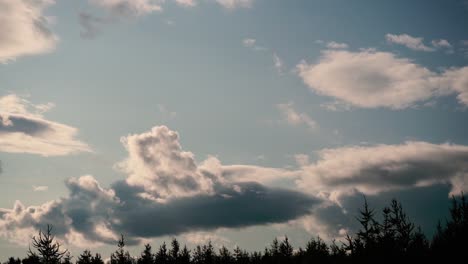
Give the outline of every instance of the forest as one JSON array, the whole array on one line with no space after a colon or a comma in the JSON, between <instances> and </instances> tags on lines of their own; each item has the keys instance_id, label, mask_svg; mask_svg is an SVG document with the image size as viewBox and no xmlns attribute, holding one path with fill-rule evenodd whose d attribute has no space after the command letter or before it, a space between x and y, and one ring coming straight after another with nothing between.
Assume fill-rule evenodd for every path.
<instances>
[{"instance_id":1,"label":"forest","mask_svg":"<svg viewBox=\"0 0 468 264\"><path fill-rule=\"evenodd\" d=\"M52 226L48 225L47 229L32 237L27 257L23 259L11 257L4 263L9 264L104 264L106 259L109 264L246 264L315 263L396 263L396 261L437 262L468 259L468 205L463 194L459 197L452 197L450 209L450 217L444 221L439 221L435 235L429 240L422 231L409 219L400 202L393 200L377 214L376 210L370 208L366 199L356 218L360 225L360 229L354 234L347 234L345 241L334 241L327 243L319 237L313 238L303 247L293 248L287 236L281 241L274 239L269 246L260 252L249 252L239 247L230 250L224 246L216 250L210 241L204 245L197 245L193 250L181 245L175 237L168 246L165 242L155 250L147 243L139 256L133 256L126 250L125 239L122 234L116 244L117 248L108 259L97 253L93 253L88 249L84 250L80 255L74 256L55 239Z\"/></svg>"}]
</instances>

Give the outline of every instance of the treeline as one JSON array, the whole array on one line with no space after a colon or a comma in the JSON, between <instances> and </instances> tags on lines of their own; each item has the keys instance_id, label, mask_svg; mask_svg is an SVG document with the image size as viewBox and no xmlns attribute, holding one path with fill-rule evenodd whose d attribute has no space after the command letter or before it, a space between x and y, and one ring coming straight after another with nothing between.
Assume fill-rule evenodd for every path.
<instances>
[{"instance_id":1,"label":"treeline","mask_svg":"<svg viewBox=\"0 0 468 264\"><path fill-rule=\"evenodd\" d=\"M412 261L419 263L424 261L439 262L450 260L468 261L468 205L463 194L459 199L453 197L450 209L450 219L446 220L444 226L440 221L437 227L437 231L430 242L418 227L411 222L398 201L393 200L388 207L383 208L379 221L374 210L370 209L366 200L357 218L362 228L355 235L347 235L346 240L338 243L334 241L330 244L325 243L320 237L311 239L305 246L294 249L287 237L280 241L276 239L262 252L248 252L238 247L231 251L224 246L216 250L210 241L204 245L199 245L190 251L186 246L182 247L176 239L172 240L169 247L164 242L155 252L148 243L138 257L132 257L125 248L125 242L123 234L117 244L117 249L110 257L110 264L270 264L293 263L301 264L310 263L395 263L399 261ZM90 250L86 250L74 259L67 250L63 250L51 233L52 229L49 225L45 232L40 231L38 236L32 238L32 248L29 249L27 258L21 259L12 257L5 263L10 264L105 264L101 254L92 254Z\"/></svg>"}]
</instances>

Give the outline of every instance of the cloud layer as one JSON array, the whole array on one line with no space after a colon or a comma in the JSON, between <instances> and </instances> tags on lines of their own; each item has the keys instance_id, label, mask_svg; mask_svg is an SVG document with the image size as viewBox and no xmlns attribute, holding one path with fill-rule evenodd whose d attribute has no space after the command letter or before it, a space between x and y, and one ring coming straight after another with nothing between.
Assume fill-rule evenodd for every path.
<instances>
[{"instance_id":1,"label":"cloud layer","mask_svg":"<svg viewBox=\"0 0 468 264\"><path fill-rule=\"evenodd\" d=\"M91 151L90 147L86 144L76 139L77 129L73 127L45 119L42 114L54 106L51 104L35 105L25 99L12 94L0 98L0 151L4 152L37 154L44 156L55 156L66 155L78 152L87 152Z\"/></svg>"},{"instance_id":2,"label":"cloud layer","mask_svg":"<svg viewBox=\"0 0 468 264\"><path fill-rule=\"evenodd\" d=\"M0 235L19 243L25 243L30 233L48 223L53 223L57 234L62 240L79 245L109 243L114 243L118 233L123 233L130 236L130 243L137 243L138 239L226 227L231 228L285 222L309 214L311 209L319 203L319 199L297 191L272 188L254 181L227 176L223 167L217 159L211 157L199 164L195 160L192 153L183 151L178 141L178 134L161 125L145 133L124 137L122 141L130 156L116 166L128 174L126 180L114 182L110 188L102 188L94 177L88 175L67 180L66 185L69 190L69 196L37 206L26 207L18 201L12 209L0 209ZM229 168L241 174L238 168Z\"/></svg>"},{"instance_id":3,"label":"cloud layer","mask_svg":"<svg viewBox=\"0 0 468 264\"><path fill-rule=\"evenodd\" d=\"M302 176L297 182L299 187L305 190L312 190L312 192L321 193L333 200L357 192L372 195L384 192L442 184L448 184L452 186L451 194L456 195L468 190L468 146L448 144L433 144L425 142L415 142L411 141L400 145L355 146L332 149L326 149L319 152L320 159L315 163L302 167Z\"/></svg>"},{"instance_id":4,"label":"cloud layer","mask_svg":"<svg viewBox=\"0 0 468 264\"><path fill-rule=\"evenodd\" d=\"M456 93L460 102L466 105L467 101L466 95L467 91L467 67L448 69L441 73L432 71L405 58L401 58L390 52L382 52L371 50L364 50L356 52L328 50L324 52L318 62L314 64L303 62L297 65L298 73L306 85L319 94L329 96L357 107L368 108L384 107L394 109L401 109L413 106L432 98Z\"/></svg>"},{"instance_id":5,"label":"cloud layer","mask_svg":"<svg viewBox=\"0 0 468 264\"><path fill-rule=\"evenodd\" d=\"M49 5L54 4L54 0L18 0L14 1L8 0L0 0L0 62L7 62L21 56L45 53L54 49L58 39L48 28L50 18L44 15L44 9Z\"/></svg>"}]
</instances>

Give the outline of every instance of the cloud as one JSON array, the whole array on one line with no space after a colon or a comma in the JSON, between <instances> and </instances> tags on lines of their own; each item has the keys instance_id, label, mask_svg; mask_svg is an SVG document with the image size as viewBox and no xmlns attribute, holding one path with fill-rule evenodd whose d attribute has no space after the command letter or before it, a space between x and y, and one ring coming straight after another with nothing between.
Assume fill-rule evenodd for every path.
<instances>
[{"instance_id":1,"label":"cloud","mask_svg":"<svg viewBox=\"0 0 468 264\"><path fill-rule=\"evenodd\" d=\"M110 20L92 15L92 14L84 12L80 12L78 17L79 23L82 27L82 31L80 32L80 36L83 38L88 39L92 39L96 37L100 32L100 28L102 25L110 22Z\"/></svg>"},{"instance_id":2,"label":"cloud","mask_svg":"<svg viewBox=\"0 0 468 264\"><path fill-rule=\"evenodd\" d=\"M327 48L332 49L346 49L348 48L348 44L344 43L338 43L334 41L330 42L328 42L326 46Z\"/></svg>"},{"instance_id":3,"label":"cloud","mask_svg":"<svg viewBox=\"0 0 468 264\"><path fill-rule=\"evenodd\" d=\"M432 42L431 42L434 47L439 48L451 48L452 46L447 40L443 39L438 39L440 40L432 40Z\"/></svg>"},{"instance_id":4,"label":"cloud","mask_svg":"<svg viewBox=\"0 0 468 264\"><path fill-rule=\"evenodd\" d=\"M248 38L244 38L242 42L245 47L254 47L256 43L256 39Z\"/></svg>"},{"instance_id":5,"label":"cloud","mask_svg":"<svg viewBox=\"0 0 468 264\"><path fill-rule=\"evenodd\" d=\"M229 9L242 8L250 8L252 5L254 1L255 0L216 0L216 2L225 8Z\"/></svg>"},{"instance_id":6,"label":"cloud","mask_svg":"<svg viewBox=\"0 0 468 264\"><path fill-rule=\"evenodd\" d=\"M33 186L33 191L38 192L43 192L48 190L48 186Z\"/></svg>"},{"instance_id":7,"label":"cloud","mask_svg":"<svg viewBox=\"0 0 468 264\"><path fill-rule=\"evenodd\" d=\"M284 64L280 57L275 53L274 52L273 57L274 66L278 73L281 74L284 72Z\"/></svg>"},{"instance_id":8,"label":"cloud","mask_svg":"<svg viewBox=\"0 0 468 264\"><path fill-rule=\"evenodd\" d=\"M8 0L0 0L0 63L4 63L22 56L40 54L52 51L55 48L58 38L48 29L50 18L44 15L44 9L48 6L54 4L54 0L18 0L14 1Z\"/></svg>"},{"instance_id":9,"label":"cloud","mask_svg":"<svg viewBox=\"0 0 468 264\"><path fill-rule=\"evenodd\" d=\"M284 120L285 121L289 124L294 126L303 125L304 125L311 130L315 130L318 126L317 122L313 120L310 116L305 113L298 113L294 108L294 104L293 102L290 102L286 103L278 104L277 107L279 110Z\"/></svg>"},{"instance_id":10,"label":"cloud","mask_svg":"<svg viewBox=\"0 0 468 264\"><path fill-rule=\"evenodd\" d=\"M164 3L164 0L89 0L90 3L105 9L109 11L112 15L120 17L120 16L124 17L139 16L149 14L158 11L162 11L162 7L161 4Z\"/></svg>"},{"instance_id":11,"label":"cloud","mask_svg":"<svg viewBox=\"0 0 468 264\"><path fill-rule=\"evenodd\" d=\"M175 0L178 5L185 7L193 7L197 5L197 2L194 0Z\"/></svg>"},{"instance_id":12,"label":"cloud","mask_svg":"<svg viewBox=\"0 0 468 264\"><path fill-rule=\"evenodd\" d=\"M221 228L235 228L285 222L309 214L311 209L321 201L304 193L292 190L274 188L249 179L250 173L256 168L225 167L216 159L211 157L200 163L196 162L192 153L182 150L177 133L161 125L148 132L125 137L121 140L129 153L127 159L116 166L128 174L126 179L114 182L109 189L102 187L95 178L89 175L68 179L65 184L69 191L68 196L36 206L25 206L17 201L12 209L0 209L0 235L12 241L23 244L27 243L28 235L47 224L52 223L59 238L66 242L77 245L96 244L114 244L118 234L123 233L128 237L130 244L138 243L146 238L214 230Z\"/></svg>"},{"instance_id":13,"label":"cloud","mask_svg":"<svg viewBox=\"0 0 468 264\"><path fill-rule=\"evenodd\" d=\"M268 49L262 46L257 45L257 40L252 38L246 38L242 40L242 42L243 46L247 48L251 48L256 51L265 51Z\"/></svg>"},{"instance_id":14,"label":"cloud","mask_svg":"<svg viewBox=\"0 0 468 264\"><path fill-rule=\"evenodd\" d=\"M168 120L173 119L177 116L177 112L168 110L168 109L165 105L161 104L157 104L158 112L158 113L163 120Z\"/></svg>"},{"instance_id":15,"label":"cloud","mask_svg":"<svg viewBox=\"0 0 468 264\"><path fill-rule=\"evenodd\" d=\"M417 37L413 37L407 34L396 35L392 34L386 34L386 38L387 42L391 43L405 46L413 50L420 51L430 52L435 51L435 49L427 46L423 43L423 38Z\"/></svg>"},{"instance_id":16,"label":"cloud","mask_svg":"<svg viewBox=\"0 0 468 264\"><path fill-rule=\"evenodd\" d=\"M465 86L467 75L466 68L452 68L440 73L432 71L405 58L399 58L393 53L370 50L362 50L358 52L325 50L318 62L314 64L309 64L304 61L297 65L298 74L303 79L304 83L317 93L335 98L342 102L361 108L374 108L383 107L393 109L401 109L414 106L433 98L457 93L460 103L466 104L465 94L466 90Z\"/></svg>"},{"instance_id":17,"label":"cloud","mask_svg":"<svg viewBox=\"0 0 468 264\"><path fill-rule=\"evenodd\" d=\"M76 128L59 123L50 121L45 119L42 114L52 108L54 104L50 104L35 105L25 99L13 94L0 97L0 151L4 152L37 154L44 156L57 156L80 152L90 152L91 150L89 146L75 138L78 130Z\"/></svg>"},{"instance_id":18,"label":"cloud","mask_svg":"<svg viewBox=\"0 0 468 264\"><path fill-rule=\"evenodd\" d=\"M351 146L333 149L326 149L319 152L319 160L312 164L302 167L302 176L297 182L298 186L302 189L321 194L332 200L337 200L341 197L357 192L371 195L375 195L384 192L429 186L439 184L450 184L452 188L450 194L458 195L462 191L468 190L468 146L449 144L434 144L423 142L410 141L400 145Z\"/></svg>"},{"instance_id":19,"label":"cloud","mask_svg":"<svg viewBox=\"0 0 468 264\"><path fill-rule=\"evenodd\" d=\"M213 194L215 185L222 183L222 179L215 173L210 172L220 166L219 161L214 158L210 158L199 166L196 164L193 153L189 152L183 151L179 143L179 137L177 133L164 126L155 127L149 132L140 134L130 135L121 139L130 156L124 161L118 164L118 168L128 174L127 183L132 186L138 186L144 188L146 193L150 195L152 199L163 199L174 197L182 197L193 196L199 194Z\"/></svg>"},{"instance_id":20,"label":"cloud","mask_svg":"<svg viewBox=\"0 0 468 264\"><path fill-rule=\"evenodd\" d=\"M453 90L457 94L457 98L459 102L465 106L468 106L468 67L464 67L462 68L453 68L446 71L445 72L442 77L443 82Z\"/></svg>"}]
</instances>

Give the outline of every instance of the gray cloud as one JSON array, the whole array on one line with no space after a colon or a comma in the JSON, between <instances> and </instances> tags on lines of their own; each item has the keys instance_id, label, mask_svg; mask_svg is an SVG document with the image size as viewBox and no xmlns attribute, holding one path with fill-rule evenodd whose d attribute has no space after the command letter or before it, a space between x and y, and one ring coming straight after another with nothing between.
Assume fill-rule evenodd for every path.
<instances>
[{"instance_id":1,"label":"gray cloud","mask_svg":"<svg viewBox=\"0 0 468 264\"><path fill-rule=\"evenodd\" d=\"M195 160L191 152L183 151L178 141L178 134L161 125L145 133L124 137L122 141L129 153L129 157L117 166L129 174L125 180L116 182L108 188L101 187L96 179L89 175L66 180L69 196L37 206L26 207L18 201L12 209L0 209L0 235L19 243L25 243L32 232L50 222L56 227L55 232L62 240L79 245L114 243L121 232L129 236L129 243L138 243L141 238L146 238L221 228L231 228L285 222L309 214L313 207L320 204L320 200L304 193L291 190L272 188L259 183L245 180L237 181L235 177L225 177L222 166L218 160L212 157L199 164Z\"/></svg>"},{"instance_id":2,"label":"gray cloud","mask_svg":"<svg viewBox=\"0 0 468 264\"><path fill-rule=\"evenodd\" d=\"M44 118L42 114L53 106L52 104L38 105L34 105L27 100L16 95L8 95L0 98L0 151L15 153L27 153L36 154L44 156L53 156L66 155L78 152L87 152L91 151L90 147L86 144L76 139L77 129L60 123L50 121Z\"/></svg>"}]
</instances>

